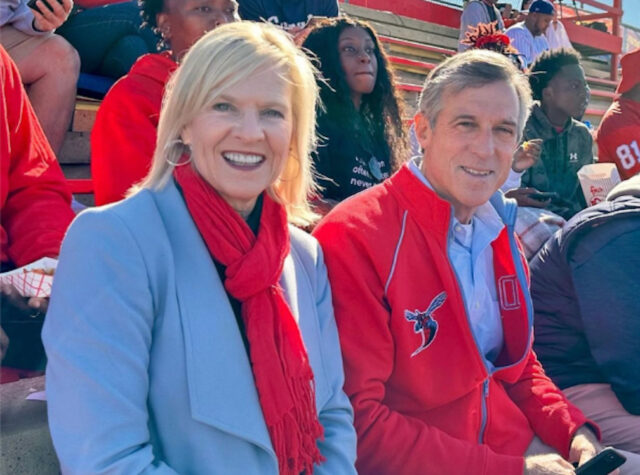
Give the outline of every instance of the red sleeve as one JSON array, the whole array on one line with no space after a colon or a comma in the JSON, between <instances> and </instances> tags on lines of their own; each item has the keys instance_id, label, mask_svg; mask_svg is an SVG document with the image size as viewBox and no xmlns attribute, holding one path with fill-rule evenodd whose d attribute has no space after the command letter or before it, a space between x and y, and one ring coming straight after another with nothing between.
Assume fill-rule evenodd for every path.
<instances>
[{"instance_id":1,"label":"red sleeve","mask_svg":"<svg viewBox=\"0 0 640 475\"><path fill-rule=\"evenodd\" d=\"M600 438L599 426L588 420L580 410L567 400L563 393L546 375L534 352L530 350L527 363L518 382L508 387L507 390L510 396L526 416L535 433L546 444L557 449L564 458L568 459L571 440L578 429L587 422Z\"/></svg>"},{"instance_id":2,"label":"red sleeve","mask_svg":"<svg viewBox=\"0 0 640 475\"><path fill-rule=\"evenodd\" d=\"M355 412L355 425L358 436L358 450L357 467L360 473L424 473L435 467L445 473L508 474L523 474L524 458L499 454L483 445L461 440L408 415L394 411L384 403L386 386L393 371L394 351L394 339L389 327L390 309L384 297L384 288L367 246L358 239L364 231L356 229L352 234L344 223L329 223L325 221L313 232L323 247L332 289L334 309L338 327L345 369L345 391L350 398Z\"/></svg>"},{"instance_id":3,"label":"red sleeve","mask_svg":"<svg viewBox=\"0 0 640 475\"><path fill-rule=\"evenodd\" d=\"M604 130L599 131L597 140L598 148L598 158L599 162L604 162L615 163L622 179L624 180L629 178L640 172L640 125L634 124L629 124L625 126L621 124L616 124L620 126L608 127Z\"/></svg>"},{"instance_id":4,"label":"red sleeve","mask_svg":"<svg viewBox=\"0 0 640 475\"><path fill-rule=\"evenodd\" d=\"M0 48L0 61L2 93L0 97L0 153L2 172L1 208L2 238L2 260L10 259L16 266L22 266L45 256L54 257L58 255L61 242L74 214L70 206L71 196L60 168L24 91L18 70L4 49Z\"/></svg>"},{"instance_id":5,"label":"red sleeve","mask_svg":"<svg viewBox=\"0 0 640 475\"><path fill-rule=\"evenodd\" d=\"M158 92L158 98L153 97L153 91L142 93L139 85L132 79L125 77L116 83L106 96L99 108L91 136L91 166L96 205L106 204L123 199L129 188L146 176L150 168L156 140L158 119L162 92ZM157 85L149 85L153 89Z\"/></svg>"}]
</instances>

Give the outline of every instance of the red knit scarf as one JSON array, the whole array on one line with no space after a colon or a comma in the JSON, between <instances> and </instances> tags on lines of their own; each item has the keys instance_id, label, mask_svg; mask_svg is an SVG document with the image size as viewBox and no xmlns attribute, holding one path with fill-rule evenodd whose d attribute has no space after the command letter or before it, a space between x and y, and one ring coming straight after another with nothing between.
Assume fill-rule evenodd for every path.
<instances>
[{"instance_id":1,"label":"red knit scarf","mask_svg":"<svg viewBox=\"0 0 640 475\"><path fill-rule=\"evenodd\" d=\"M283 206L277 203L265 193L257 237L239 214L230 207L211 186L189 166L175 168L174 175L181 188L189 211L212 256L226 267L225 289L241 303L241 314L245 326L254 378L263 414L278 461L280 474L313 474L313 464L324 461L315 441L323 436L323 429L319 422L316 410L313 375L299 329L278 283L290 245L286 212Z\"/></svg>"}]
</instances>

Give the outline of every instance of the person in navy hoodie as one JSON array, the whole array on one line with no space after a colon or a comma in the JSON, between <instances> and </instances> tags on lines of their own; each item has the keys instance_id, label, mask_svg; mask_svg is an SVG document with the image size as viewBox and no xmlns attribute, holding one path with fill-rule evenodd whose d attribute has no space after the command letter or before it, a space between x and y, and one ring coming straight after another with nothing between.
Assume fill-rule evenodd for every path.
<instances>
[{"instance_id":1,"label":"person in navy hoodie","mask_svg":"<svg viewBox=\"0 0 640 475\"><path fill-rule=\"evenodd\" d=\"M561 231L551 238L531 262L531 290L535 313L535 350L548 375L564 392L566 397L601 427L603 444L640 454L640 350L636 339L640 331L640 308L638 272L640 268L640 254L636 251L640 238L640 174L615 187L605 201L576 214Z\"/></svg>"},{"instance_id":2,"label":"person in navy hoodie","mask_svg":"<svg viewBox=\"0 0 640 475\"><path fill-rule=\"evenodd\" d=\"M243 20L260 21L266 21L272 23L281 27L288 32L294 35L304 29L308 21L314 16L336 17L339 13L337 0L239 0L239 15Z\"/></svg>"}]
</instances>

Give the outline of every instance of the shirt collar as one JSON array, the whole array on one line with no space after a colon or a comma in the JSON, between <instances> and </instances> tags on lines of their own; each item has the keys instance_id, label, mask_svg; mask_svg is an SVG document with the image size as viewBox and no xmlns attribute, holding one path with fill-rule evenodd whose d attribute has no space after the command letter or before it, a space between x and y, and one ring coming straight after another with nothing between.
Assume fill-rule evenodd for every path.
<instances>
[{"instance_id":1,"label":"shirt collar","mask_svg":"<svg viewBox=\"0 0 640 475\"><path fill-rule=\"evenodd\" d=\"M491 236L491 242L497 237L504 226L504 222L500 217L498 213L490 202L487 202L476 209L472 220L477 220L488 236ZM434 191L433 187L422 172L420 167L422 159L420 156L414 156L409 162L409 168L414 175L426 186L430 189ZM452 216L454 223L454 225L459 223L455 216Z\"/></svg>"}]
</instances>

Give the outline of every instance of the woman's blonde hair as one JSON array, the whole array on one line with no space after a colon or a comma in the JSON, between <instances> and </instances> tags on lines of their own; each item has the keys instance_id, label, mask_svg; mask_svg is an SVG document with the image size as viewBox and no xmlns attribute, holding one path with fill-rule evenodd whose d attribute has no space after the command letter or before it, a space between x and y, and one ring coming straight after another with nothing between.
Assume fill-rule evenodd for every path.
<instances>
[{"instance_id":1,"label":"woman's blonde hair","mask_svg":"<svg viewBox=\"0 0 640 475\"><path fill-rule=\"evenodd\" d=\"M292 98L293 132L289 156L282 173L274 185L267 189L270 195L285 206L290 223L306 226L316 218L309 205L307 197L316 191L310 154L316 145L316 103L318 99L318 87L316 81L316 72L304 53L299 50L284 32L273 25L249 22L236 22L221 26L203 36L189 51L175 74L167 84L159 120L156 147L150 172L138 187L159 189L165 185L184 151L180 141L183 130L195 117L229 89L253 75L275 69L291 84Z\"/></svg>"}]
</instances>

